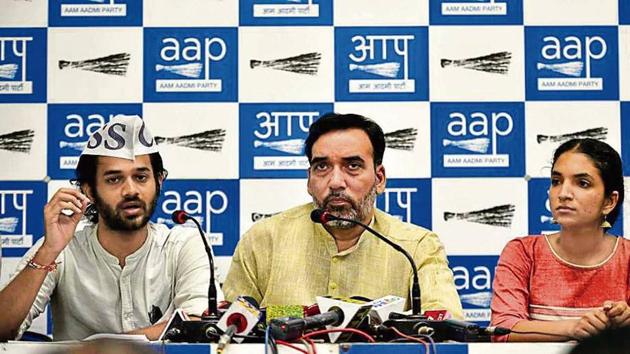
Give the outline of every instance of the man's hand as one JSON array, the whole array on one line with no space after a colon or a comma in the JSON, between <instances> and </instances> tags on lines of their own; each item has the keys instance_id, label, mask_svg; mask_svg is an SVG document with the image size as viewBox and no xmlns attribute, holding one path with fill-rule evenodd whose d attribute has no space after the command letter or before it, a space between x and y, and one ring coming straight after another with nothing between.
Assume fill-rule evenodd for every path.
<instances>
[{"instance_id":1,"label":"man's hand","mask_svg":"<svg viewBox=\"0 0 630 354\"><path fill-rule=\"evenodd\" d=\"M582 339L596 334L608 327L610 323L609 318L604 310L600 308L601 309L596 309L585 314L570 327L569 332L569 336L576 339Z\"/></svg>"},{"instance_id":2,"label":"man's hand","mask_svg":"<svg viewBox=\"0 0 630 354\"><path fill-rule=\"evenodd\" d=\"M44 209L45 239L42 248L53 253L59 254L73 238L75 230L90 201L86 196L76 189L66 188L60 188L53 196ZM68 210L74 213L69 216L65 214Z\"/></svg>"},{"instance_id":3,"label":"man's hand","mask_svg":"<svg viewBox=\"0 0 630 354\"><path fill-rule=\"evenodd\" d=\"M617 327L627 326L630 325L630 308L626 301L619 301L615 302L611 301L606 301L603 308L608 317L610 321L612 326Z\"/></svg>"}]
</instances>

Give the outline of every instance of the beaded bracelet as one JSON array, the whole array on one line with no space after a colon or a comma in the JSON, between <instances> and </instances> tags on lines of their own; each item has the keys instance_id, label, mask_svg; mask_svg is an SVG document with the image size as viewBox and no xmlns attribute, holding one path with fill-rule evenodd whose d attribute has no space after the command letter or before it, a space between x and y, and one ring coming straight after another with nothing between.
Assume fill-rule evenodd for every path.
<instances>
[{"instance_id":1,"label":"beaded bracelet","mask_svg":"<svg viewBox=\"0 0 630 354\"><path fill-rule=\"evenodd\" d=\"M54 262L48 265L44 265L37 263L31 259L27 264L28 267L33 269L40 270L45 270L48 272L52 272L56 271L58 266L61 262Z\"/></svg>"}]
</instances>

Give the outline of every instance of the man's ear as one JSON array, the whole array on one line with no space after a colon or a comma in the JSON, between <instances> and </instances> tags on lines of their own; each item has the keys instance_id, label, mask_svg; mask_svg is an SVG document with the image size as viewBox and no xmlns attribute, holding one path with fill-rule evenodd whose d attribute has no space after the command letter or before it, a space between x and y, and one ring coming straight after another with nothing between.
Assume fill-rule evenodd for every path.
<instances>
[{"instance_id":1,"label":"man's ear","mask_svg":"<svg viewBox=\"0 0 630 354\"><path fill-rule=\"evenodd\" d=\"M378 165L375 169L376 179L376 189L378 194L380 194L384 192L386 185L386 176L385 167L381 164L382 165Z\"/></svg>"}]
</instances>

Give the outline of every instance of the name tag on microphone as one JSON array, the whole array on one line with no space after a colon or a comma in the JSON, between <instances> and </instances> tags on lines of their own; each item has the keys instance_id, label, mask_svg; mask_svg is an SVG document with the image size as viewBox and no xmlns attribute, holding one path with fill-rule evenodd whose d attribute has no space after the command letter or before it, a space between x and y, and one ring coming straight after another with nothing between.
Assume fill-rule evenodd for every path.
<instances>
[{"instance_id":1,"label":"name tag on microphone","mask_svg":"<svg viewBox=\"0 0 630 354\"><path fill-rule=\"evenodd\" d=\"M429 320L433 320L438 321L450 319L451 317L450 313L446 310L428 310L424 312L424 314Z\"/></svg>"},{"instance_id":2,"label":"name tag on microphone","mask_svg":"<svg viewBox=\"0 0 630 354\"><path fill-rule=\"evenodd\" d=\"M259 309L244 298L239 296L230 306L217 323L217 327L224 331L231 325L236 325L236 330L235 334L242 335L247 335L259 321L261 314ZM234 338L235 341L242 342L244 338Z\"/></svg>"}]
</instances>

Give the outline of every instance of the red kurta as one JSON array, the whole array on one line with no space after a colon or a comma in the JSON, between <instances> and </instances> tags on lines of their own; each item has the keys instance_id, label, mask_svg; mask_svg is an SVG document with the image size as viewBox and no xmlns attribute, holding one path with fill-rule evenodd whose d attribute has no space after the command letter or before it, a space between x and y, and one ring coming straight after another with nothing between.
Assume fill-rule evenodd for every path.
<instances>
[{"instance_id":1,"label":"red kurta","mask_svg":"<svg viewBox=\"0 0 630 354\"><path fill-rule=\"evenodd\" d=\"M494 293L491 306L492 314L491 322L493 326L499 326L511 329L520 320L555 320L580 318L582 314L596 308L600 308L606 300L615 301L630 300L630 240L619 237L612 255L599 264L592 266L581 266L567 262L554 253L545 236L528 236L511 240L503 250L497 266L493 286ZM507 341L507 336L502 336L496 340Z\"/></svg>"}]
</instances>

